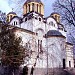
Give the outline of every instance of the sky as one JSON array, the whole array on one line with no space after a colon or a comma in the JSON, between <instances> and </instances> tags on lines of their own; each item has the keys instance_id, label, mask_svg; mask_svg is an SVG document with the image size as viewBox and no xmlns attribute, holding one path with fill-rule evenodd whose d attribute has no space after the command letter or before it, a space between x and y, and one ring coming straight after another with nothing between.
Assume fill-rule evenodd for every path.
<instances>
[{"instance_id":1,"label":"sky","mask_svg":"<svg viewBox=\"0 0 75 75\"><path fill-rule=\"evenodd\" d=\"M14 2L15 0L11 0L11 1L10 0L0 0L0 9L2 12L5 12L7 14L8 13L11 12L13 7L11 6L14 5ZM45 9L45 16L49 16L54 11L52 10L52 5L54 3L55 0L41 0L43 3L44 4L44 9ZM16 1L17 1L17 0ZM10 2L9 1L10 1ZM15 8L14 8L15 9ZM15 12L16 12L16 11Z\"/></svg>"}]
</instances>

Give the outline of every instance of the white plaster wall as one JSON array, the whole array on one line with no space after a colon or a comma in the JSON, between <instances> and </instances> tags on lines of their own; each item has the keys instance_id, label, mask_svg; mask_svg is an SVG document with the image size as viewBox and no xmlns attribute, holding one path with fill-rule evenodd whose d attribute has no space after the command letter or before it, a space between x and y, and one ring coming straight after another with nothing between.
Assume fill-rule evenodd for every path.
<instances>
[{"instance_id":1,"label":"white plaster wall","mask_svg":"<svg viewBox=\"0 0 75 75\"><path fill-rule=\"evenodd\" d=\"M46 68L47 66L47 51L44 49L46 49L45 40L46 42L45 38L42 38L43 43L42 41L43 44L42 45L43 53L39 53L39 58L37 58L38 52L38 36L34 35L24 32L20 31L16 31L15 35L16 33L16 36L21 36L22 37L23 45L28 42L29 40L31 44L31 50L33 51L31 55L31 59L30 57L29 61L25 61L25 64L21 65L22 67L27 64L28 64L29 67L33 66L36 61L36 68ZM32 41L30 41L30 40L31 40Z\"/></svg>"},{"instance_id":2,"label":"white plaster wall","mask_svg":"<svg viewBox=\"0 0 75 75\"><path fill-rule=\"evenodd\" d=\"M33 32L37 32L35 31L40 28L44 30L45 33L45 23L44 23L41 21L35 19L31 19L33 20Z\"/></svg>"},{"instance_id":3,"label":"white plaster wall","mask_svg":"<svg viewBox=\"0 0 75 75\"><path fill-rule=\"evenodd\" d=\"M67 37L66 32L63 30L64 31L60 30L58 31L61 32L62 35L66 37Z\"/></svg>"},{"instance_id":4,"label":"white plaster wall","mask_svg":"<svg viewBox=\"0 0 75 75\"><path fill-rule=\"evenodd\" d=\"M70 67L69 64L69 60L71 63L71 67L75 68L74 67L74 63L73 56L73 46L71 45L66 44L66 67L70 68L68 67Z\"/></svg>"},{"instance_id":5,"label":"white plaster wall","mask_svg":"<svg viewBox=\"0 0 75 75\"><path fill-rule=\"evenodd\" d=\"M47 24L48 26L47 30L57 30L58 28L57 22L52 18L50 16L47 20ZM53 22L54 26L51 25L51 22Z\"/></svg>"},{"instance_id":6,"label":"white plaster wall","mask_svg":"<svg viewBox=\"0 0 75 75\"><path fill-rule=\"evenodd\" d=\"M53 64L53 67L62 67L63 66L62 61L64 57L65 59L65 45L64 47L65 41L64 40L66 39L59 37L51 37L47 39L48 44L47 44L49 56L48 55L49 59L49 63L50 62L49 66L51 67ZM52 63L52 64L51 65L51 63Z\"/></svg>"},{"instance_id":7,"label":"white plaster wall","mask_svg":"<svg viewBox=\"0 0 75 75\"><path fill-rule=\"evenodd\" d=\"M33 21L32 20L28 20L28 21L21 23L21 28L26 29L32 31L33 31Z\"/></svg>"},{"instance_id":8,"label":"white plaster wall","mask_svg":"<svg viewBox=\"0 0 75 75\"><path fill-rule=\"evenodd\" d=\"M13 26L14 26L14 20L15 22L16 20L17 24L16 26L15 24L15 26L20 27L21 27L20 23L18 18L14 18L14 19L13 18L9 24Z\"/></svg>"}]
</instances>

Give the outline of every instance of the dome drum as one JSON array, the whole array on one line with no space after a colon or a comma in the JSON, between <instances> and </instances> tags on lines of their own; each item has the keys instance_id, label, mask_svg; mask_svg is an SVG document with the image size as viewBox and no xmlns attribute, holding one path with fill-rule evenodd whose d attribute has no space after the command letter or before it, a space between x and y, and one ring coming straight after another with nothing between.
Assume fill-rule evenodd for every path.
<instances>
[{"instance_id":1,"label":"dome drum","mask_svg":"<svg viewBox=\"0 0 75 75\"><path fill-rule=\"evenodd\" d=\"M40 14L44 15L44 7L43 3L39 0L29 0L28 2L28 0L24 3L23 8L23 15L24 15L32 11L36 12Z\"/></svg>"}]
</instances>

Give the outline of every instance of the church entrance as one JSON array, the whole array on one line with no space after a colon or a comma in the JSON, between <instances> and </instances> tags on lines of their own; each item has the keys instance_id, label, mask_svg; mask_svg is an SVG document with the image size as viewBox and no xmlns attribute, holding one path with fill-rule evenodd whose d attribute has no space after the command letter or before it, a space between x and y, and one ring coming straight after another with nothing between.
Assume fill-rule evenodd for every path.
<instances>
[{"instance_id":1,"label":"church entrance","mask_svg":"<svg viewBox=\"0 0 75 75\"><path fill-rule=\"evenodd\" d=\"M66 66L65 65L65 59L63 59L63 68L64 70Z\"/></svg>"},{"instance_id":2,"label":"church entrance","mask_svg":"<svg viewBox=\"0 0 75 75\"><path fill-rule=\"evenodd\" d=\"M26 66L24 66L22 75L28 75L28 67Z\"/></svg>"}]
</instances>

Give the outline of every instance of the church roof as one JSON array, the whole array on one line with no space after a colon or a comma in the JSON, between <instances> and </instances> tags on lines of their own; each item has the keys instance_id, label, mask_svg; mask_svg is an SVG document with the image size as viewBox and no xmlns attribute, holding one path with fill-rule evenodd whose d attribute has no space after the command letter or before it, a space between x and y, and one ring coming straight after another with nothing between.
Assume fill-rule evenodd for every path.
<instances>
[{"instance_id":1,"label":"church roof","mask_svg":"<svg viewBox=\"0 0 75 75\"><path fill-rule=\"evenodd\" d=\"M55 30L49 30L47 33L47 37L52 36L63 36L59 31Z\"/></svg>"},{"instance_id":2,"label":"church roof","mask_svg":"<svg viewBox=\"0 0 75 75\"><path fill-rule=\"evenodd\" d=\"M33 2L41 2L41 0L28 0L24 3Z\"/></svg>"},{"instance_id":3,"label":"church roof","mask_svg":"<svg viewBox=\"0 0 75 75\"><path fill-rule=\"evenodd\" d=\"M16 15L16 13L14 12L10 12L7 14L12 14Z\"/></svg>"},{"instance_id":4,"label":"church roof","mask_svg":"<svg viewBox=\"0 0 75 75\"><path fill-rule=\"evenodd\" d=\"M11 22L14 18L18 18L20 23L22 22L22 18L17 16L15 16L9 21Z\"/></svg>"}]
</instances>

